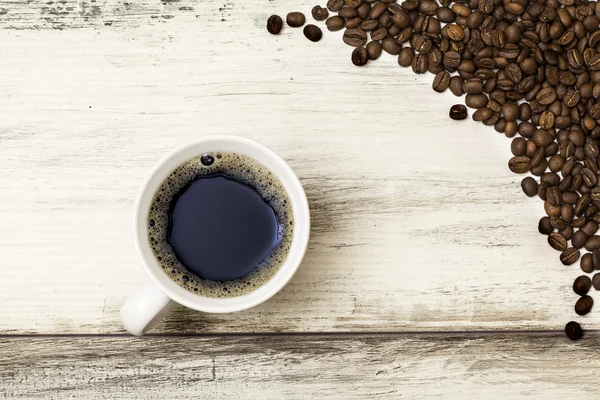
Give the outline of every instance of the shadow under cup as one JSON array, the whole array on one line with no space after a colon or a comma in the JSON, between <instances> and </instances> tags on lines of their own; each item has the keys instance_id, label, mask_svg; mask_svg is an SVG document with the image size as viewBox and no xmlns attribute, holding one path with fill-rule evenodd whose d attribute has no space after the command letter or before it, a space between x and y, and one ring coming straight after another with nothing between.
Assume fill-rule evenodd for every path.
<instances>
[{"instance_id":1,"label":"shadow under cup","mask_svg":"<svg viewBox=\"0 0 600 400\"><path fill-rule=\"evenodd\" d=\"M281 157L265 146L249 139L235 136L211 136L198 139L183 145L173 151L156 164L142 187L135 204L133 225L135 245L145 270L150 278L162 292L176 302L199 311L218 313L232 312L247 309L263 302L278 292L291 278L299 266L307 248L310 230L310 219L308 203L303 187L294 173ZM240 154L251 158L266 167L279 181L287 193L291 203L294 225L290 246L285 260L270 279L252 291L236 297L207 297L192 292L176 283L163 269L154 255L149 240L148 224L149 210L154 196L162 184L174 170L187 161L207 153L217 152L227 152Z\"/></svg>"}]
</instances>

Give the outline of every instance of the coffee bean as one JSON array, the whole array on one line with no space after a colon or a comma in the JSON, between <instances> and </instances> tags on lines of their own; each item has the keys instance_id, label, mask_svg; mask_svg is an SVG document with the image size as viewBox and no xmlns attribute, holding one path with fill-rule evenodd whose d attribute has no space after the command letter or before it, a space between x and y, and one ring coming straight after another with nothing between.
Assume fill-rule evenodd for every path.
<instances>
[{"instance_id":1,"label":"coffee bean","mask_svg":"<svg viewBox=\"0 0 600 400\"><path fill-rule=\"evenodd\" d=\"M328 0L327 4L327 8L329 11L336 12L340 10L344 5L344 1L342 0Z\"/></svg>"},{"instance_id":2,"label":"coffee bean","mask_svg":"<svg viewBox=\"0 0 600 400\"><path fill-rule=\"evenodd\" d=\"M347 29L354 29L360 26L362 21L360 18L361 17L353 17L355 18L350 18L345 20L344 27Z\"/></svg>"},{"instance_id":3,"label":"coffee bean","mask_svg":"<svg viewBox=\"0 0 600 400\"><path fill-rule=\"evenodd\" d=\"M539 222L538 225L538 230L541 234L548 235L553 232L554 228L551 225L549 217L542 217Z\"/></svg>"},{"instance_id":4,"label":"coffee bean","mask_svg":"<svg viewBox=\"0 0 600 400\"><path fill-rule=\"evenodd\" d=\"M511 151L514 156L521 156L525 155L526 147L526 141L525 139L521 137L516 137L511 143Z\"/></svg>"},{"instance_id":5,"label":"coffee bean","mask_svg":"<svg viewBox=\"0 0 600 400\"><path fill-rule=\"evenodd\" d=\"M575 307L575 312L579 315L584 315L588 314L591 310L593 306L593 300L590 296L586 295L584 295L576 302Z\"/></svg>"},{"instance_id":6,"label":"coffee bean","mask_svg":"<svg viewBox=\"0 0 600 400\"><path fill-rule=\"evenodd\" d=\"M565 265L570 265L574 263L579 259L580 255L580 254L579 250L573 247L569 248L568 248L561 253L560 258L561 262Z\"/></svg>"},{"instance_id":7,"label":"coffee bean","mask_svg":"<svg viewBox=\"0 0 600 400\"><path fill-rule=\"evenodd\" d=\"M344 23L345 23L344 19L338 16L332 16L326 20L326 25L328 30L331 31L338 31L344 28ZM366 36L365 34L365 38L366 40Z\"/></svg>"},{"instance_id":8,"label":"coffee bean","mask_svg":"<svg viewBox=\"0 0 600 400\"><path fill-rule=\"evenodd\" d=\"M460 64L461 58L460 54L458 52L454 51L449 51L444 54L443 59L443 64L445 68L455 68Z\"/></svg>"},{"instance_id":9,"label":"coffee bean","mask_svg":"<svg viewBox=\"0 0 600 400\"><path fill-rule=\"evenodd\" d=\"M587 253L582 256L580 264L580 267L583 272L590 273L594 271L593 262L591 253Z\"/></svg>"},{"instance_id":10,"label":"coffee bean","mask_svg":"<svg viewBox=\"0 0 600 400\"><path fill-rule=\"evenodd\" d=\"M359 28L355 28L353 29L348 29L344 32L343 37L343 41L347 44L351 46L356 47L362 46L366 43L367 37L365 31Z\"/></svg>"},{"instance_id":11,"label":"coffee bean","mask_svg":"<svg viewBox=\"0 0 600 400\"><path fill-rule=\"evenodd\" d=\"M381 44L377 41L372 41L367 44L366 48L369 60L375 60L379 58L382 52L382 48Z\"/></svg>"},{"instance_id":12,"label":"coffee bean","mask_svg":"<svg viewBox=\"0 0 600 400\"><path fill-rule=\"evenodd\" d=\"M529 171L531 158L526 156L515 156L509 160L508 164L509 168L512 172L521 174ZM476 112L478 112L485 109L481 109ZM489 112L491 113L491 109Z\"/></svg>"},{"instance_id":13,"label":"coffee bean","mask_svg":"<svg viewBox=\"0 0 600 400\"><path fill-rule=\"evenodd\" d=\"M592 251L592 257L593 265L595 270L600 270L600 250L597 249Z\"/></svg>"},{"instance_id":14,"label":"coffee bean","mask_svg":"<svg viewBox=\"0 0 600 400\"><path fill-rule=\"evenodd\" d=\"M317 21L323 21L327 19L329 14L327 9L322 7L318 5L317 5L312 8L311 13L313 18Z\"/></svg>"},{"instance_id":15,"label":"coffee bean","mask_svg":"<svg viewBox=\"0 0 600 400\"><path fill-rule=\"evenodd\" d=\"M464 80L459 76L453 76L450 81L449 89L454 95L458 97L462 96L463 92L462 93L462 88L464 84Z\"/></svg>"},{"instance_id":16,"label":"coffee bean","mask_svg":"<svg viewBox=\"0 0 600 400\"><path fill-rule=\"evenodd\" d=\"M550 104L556 99L557 95L555 89L551 87L547 87L547 88L542 89L537 93L536 97L535 97L538 102L543 105L548 105Z\"/></svg>"},{"instance_id":17,"label":"coffee bean","mask_svg":"<svg viewBox=\"0 0 600 400\"><path fill-rule=\"evenodd\" d=\"M591 251L600 249L600 236L596 235L589 237L585 245L586 250Z\"/></svg>"},{"instance_id":18,"label":"coffee bean","mask_svg":"<svg viewBox=\"0 0 600 400\"><path fill-rule=\"evenodd\" d=\"M382 42L382 49L387 53L391 55L399 55L402 49L402 46L395 41L392 37L386 37ZM407 48L408 50L413 51L413 55L414 57L414 53L413 49ZM406 66L408 66L407 67L411 65L410 61ZM412 57L411 60L410 60L412 63Z\"/></svg>"},{"instance_id":19,"label":"coffee bean","mask_svg":"<svg viewBox=\"0 0 600 400\"><path fill-rule=\"evenodd\" d=\"M527 177L523 179L521 183L521 187L523 191L528 197L532 197L536 195L537 193L538 184L534 178L530 177ZM465 109L465 116L466 114L466 107Z\"/></svg>"},{"instance_id":20,"label":"coffee bean","mask_svg":"<svg viewBox=\"0 0 600 400\"><path fill-rule=\"evenodd\" d=\"M565 332L568 338L572 340L578 340L583 336L583 332L581 327L578 323L574 321L571 321L565 325Z\"/></svg>"},{"instance_id":21,"label":"coffee bean","mask_svg":"<svg viewBox=\"0 0 600 400\"><path fill-rule=\"evenodd\" d=\"M313 42L318 42L322 37L322 33L321 29L314 25L311 24L307 24L303 30L305 37L309 40Z\"/></svg>"},{"instance_id":22,"label":"coffee bean","mask_svg":"<svg viewBox=\"0 0 600 400\"><path fill-rule=\"evenodd\" d=\"M584 168L581 172L582 182L585 186L590 187L591 187L595 186L597 182L597 178L595 174L588 168Z\"/></svg>"},{"instance_id":23,"label":"coffee bean","mask_svg":"<svg viewBox=\"0 0 600 400\"><path fill-rule=\"evenodd\" d=\"M566 250L567 248L567 241L563 236L558 233L550 233L548 237L548 242L550 246L556 250L561 251L561 252Z\"/></svg>"},{"instance_id":24,"label":"coffee bean","mask_svg":"<svg viewBox=\"0 0 600 400\"><path fill-rule=\"evenodd\" d=\"M492 110L488 107L484 107L479 109L473 113L472 118L475 121L485 121L492 117L493 113L494 114Z\"/></svg>"},{"instance_id":25,"label":"coffee bean","mask_svg":"<svg viewBox=\"0 0 600 400\"><path fill-rule=\"evenodd\" d=\"M367 19L360 23L360 28L365 31L370 31L376 29L379 25L379 24L378 20L373 20Z\"/></svg>"},{"instance_id":26,"label":"coffee bean","mask_svg":"<svg viewBox=\"0 0 600 400\"><path fill-rule=\"evenodd\" d=\"M362 2L362 0L344 0L344 2L348 7L355 8L359 6Z\"/></svg>"},{"instance_id":27,"label":"coffee bean","mask_svg":"<svg viewBox=\"0 0 600 400\"><path fill-rule=\"evenodd\" d=\"M355 8L345 7L338 12L338 16L339 16L345 19L349 19L354 18L358 16L358 12Z\"/></svg>"},{"instance_id":28,"label":"coffee bean","mask_svg":"<svg viewBox=\"0 0 600 400\"><path fill-rule=\"evenodd\" d=\"M268 32L275 35L280 33L280 32L282 28L283 22L281 17L277 15L271 15L268 20L267 23L267 28Z\"/></svg>"},{"instance_id":29,"label":"coffee bean","mask_svg":"<svg viewBox=\"0 0 600 400\"><path fill-rule=\"evenodd\" d=\"M303 13L299 12L290 12L289 14L288 12L286 19L286 23L291 27L300 27L304 25L305 23L305 17Z\"/></svg>"},{"instance_id":30,"label":"coffee bean","mask_svg":"<svg viewBox=\"0 0 600 400\"><path fill-rule=\"evenodd\" d=\"M353 50L351 58L352 59L352 63L357 66L362 66L366 64L368 60L368 53L365 47L358 47Z\"/></svg>"},{"instance_id":31,"label":"coffee bean","mask_svg":"<svg viewBox=\"0 0 600 400\"><path fill-rule=\"evenodd\" d=\"M413 72L416 74L421 74L427 72L428 68L428 59L426 55L422 54L417 54L413 59L411 64Z\"/></svg>"},{"instance_id":32,"label":"coffee bean","mask_svg":"<svg viewBox=\"0 0 600 400\"><path fill-rule=\"evenodd\" d=\"M433 90L439 93L441 93L445 91L449 86L450 80L450 74L446 71L442 71L437 74L436 75L433 81L432 86Z\"/></svg>"},{"instance_id":33,"label":"coffee bean","mask_svg":"<svg viewBox=\"0 0 600 400\"><path fill-rule=\"evenodd\" d=\"M592 279L592 284L595 290L600 290L600 273L595 273Z\"/></svg>"},{"instance_id":34,"label":"coffee bean","mask_svg":"<svg viewBox=\"0 0 600 400\"><path fill-rule=\"evenodd\" d=\"M578 277L574 280L573 287L573 291L577 294L581 296L582 296L586 295L589 291L592 285L592 281L588 276L582 275Z\"/></svg>"},{"instance_id":35,"label":"coffee bean","mask_svg":"<svg viewBox=\"0 0 600 400\"><path fill-rule=\"evenodd\" d=\"M450 118L454 120L462 120L466 119L468 115L467 110L467 109L464 105L458 104L452 106L449 113ZM537 188L537 184L536 182L536 186ZM535 179L534 182L535 184Z\"/></svg>"},{"instance_id":36,"label":"coffee bean","mask_svg":"<svg viewBox=\"0 0 600 400\"><path fill-rule=\"evenodd\" d=\"M403 49L402 49L398 57L398 64L403 67L409 67L412 63L413 58L415 53L413 49L408 47Z\"/></svg>"},{"instance_id":37,"label":"coffee bean","mask_svg":"<svg viewBox=\"0 0 600 400\"><path fill-rule=\"evenodd\" d=\"M465 99L465 103L468 107L480 109L488 105L489 100L488 97L484 94L468 94Z\"/></svg>"},{"instance_id":38,"label":"coffee bean","mask_svg":"<svg viewBox=\"0 0 600 400\"><path fill-rule=\"evenodd\" d=\"M581 229L573 234L571 241L572 246L576 248L580 249L585 246L586 242L587 242L588 236Z\"/></svg>"},{"instance_id":39,"label":"coffee bean","mask_svg":"<svg viewBox=\"0 0 600 400\"><path fill-rule=\"evenodd\" d=\"M587 221L582 227L580 230L586 234L587 236L591 236L595 234L598 231L599 227L598 223L594 221Z\"/></svg>"},{"instance_id":40,"label":"coffee bean","mask_svg":"<svg viewBox=\"0 0 600 400\"><path fill-rule=\"evenodd\" d=\"M479 94L483 92L484 85L483 84L481 80L477 79L474 79L467 81L463 84L462 89L463 93L470 94Z\"/></svg>"},{"instance_id":41,"label":"coffee bean","mask_svg":"<svg viewBox=\"0 0 600 400\"><path fill-rule=\"evenodd\" d=\"M558 187L556 186L552 186L547 189L546 196L547 200L550 204L554 206L558 206L562 204L562 193Z\"/></svg>"}]
</instances>

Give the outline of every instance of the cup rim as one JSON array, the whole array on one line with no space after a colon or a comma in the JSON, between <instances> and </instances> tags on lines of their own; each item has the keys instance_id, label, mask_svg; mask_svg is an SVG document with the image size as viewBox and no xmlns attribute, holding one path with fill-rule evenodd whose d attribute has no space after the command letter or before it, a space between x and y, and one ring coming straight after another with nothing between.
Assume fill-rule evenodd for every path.
<instances>
[{"instance_id":1,"label":"cup rim","mask_svg":"<svg viewBox=\"0 0 600 400\"><path fill-rule=\"evenodd\" d=\"M281 290L290 280L300 265L308 246L310 231L310 215L308 201L301 183L289 165L276 153L265 145L254 140L239 136L229 135L212 135L194 139L184 143L170 151L154 165L144 180L135 201L133 211L133 234L134 244L144 270L152 282L166 295L176 302L192 309L210 313L224 313L240 311L253 307L269 299ZM178 166L190 159L209 151L231 151L228 147L236 148L237 152L250 156L267 167L279 179L287 193L292 206L294 221L294 231L290 248L286 260L275 274L265 283L251 292L240 296L221 298L208 297L193 293L174 282L159 265L152 252L148 241L147 210L144 205L150 203L160 183ZM204 150L194 151L199 147L204 147Z\"/></svg>"}]
</instances>

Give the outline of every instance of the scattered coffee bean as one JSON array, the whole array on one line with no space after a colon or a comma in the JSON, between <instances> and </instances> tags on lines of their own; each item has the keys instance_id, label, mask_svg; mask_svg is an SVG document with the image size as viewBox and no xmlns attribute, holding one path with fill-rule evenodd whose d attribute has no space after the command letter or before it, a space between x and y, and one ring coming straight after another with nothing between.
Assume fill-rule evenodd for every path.
<instances>
[{"instance_id":1,"label":"scattered coffee bean","mask_svg":"<svg viewBox=\"0 0 600 400\"><path fill-rule=\"evenodd\" d=\"M579 315L585 315L589 313L593 306L593 300L590 296L586 295L584 295L578 300L577 301L575 305L575 312Z\"/></svg>"},{"instance_id":2,"label":"scattered coffee bean","mask_svg":"<svg viewBox=\"0 0 600 400\"><path fill-rule=\"evenodd\" d=\"M588 237L582 230L578 230L580 231L575 232L571 240L571 243L573 247L580 249L584 247L587 241Z\"/></svg>"},{"instance_id":3,"label":"scattered coffee bean","mask_svg":"<svg viewBox=\"0 0 600 400\"><path fill-rule=\"evenodd\" d=\"M439 93L443 92L449 87L450 79L450 74L446 71L440 71L435 77L432 84L433 90Z\"/></svg>"},{"instance_id":4,"label":"scattered coffee bean","mask_svg":"<svg viewBox=\"0 0 600 400\"><path fill-rule=\"evenodd\" d=\"M286 19L286 23L291 27L300 27L304 25L306 20L304 14L300 12L291 12L287 14Z\"/></svg>"},{"instance_id":5,"label":"scattered coffee bean","mask_svg":"<svg viewBox=\"0 0 600 400\"><path fill-rule=\"evenodd\" d=\"M565 328L565 332L568 338L572 340L578 340L582 337L583 333L581 326L576 322L575 321L571 321L566 324Z\"/></svg>"},{"instance_id":6,"label":"scattered coffee bean","mask_svg":"<svg viewBox=\"0 0 600 400\"><path fill-rule=\"evenodd\" d=\"M309 24L304 27L303 32L306 38L309 40L313 42L318 42L322 37L322 33L321 29L314 25L310 24Z\"/></svg>"},{"instance_id":7,"label":"scattered coffee bean","mask_svg":"<svg viewBox=\"0 0 600 400\"><path fill-rule=\"evenodd\" d=\"M589 291L592 285L592 281L588 276L582 275L578 277L574 280L573 287L573 291L577 294L581 296L582 296L586 295Z\"/></svg>"},{"instance_id":8,"label":"scattered coffee bean","mask_svg":"<svg viewBox=\"0 0 600 400\"><path fill-rule=\"evenodd\" d=\"M450 109L449 115L451 119L456 120L462 120L466 119L468 115L467 110L467 109L464 105L456 104L458 105L453 105Z\"/></svg>"},{"instance_id":9,"label":"scattered coffee bean","mask_svg":"<svg viewBox=\"0 0 600 400\"><path fill-rule=\"evenodd\" d=\"M362 66L366 64L368 60L368 53L365 47L358 47L353 50L352 55L352 63L357 66Z\"/></svg>"},{"instance_id":10,"label":"scattered coffee bean","mask_svg":"<svg viewBox=\"0 0 600 400\"><path fill-rule=\"evenodd\" d=\"M277 15L274 15L270 16L267 22L267 28L268 32L275 35L280 33L280 32L282 28L283 22L281 17Z\"/></svg>"},{"instance_id":11,"label":"scattered coffee bean","mask_svg":"<svg viewBox=\"0 0 600 400\"><path fill-rule=\"evenodd\" d=\"M311 11L312 17L317 21L322 21L327 19L329 14L328 10L327 9L320 6L321 5L315 5Z\"/></svg>"}]
</instances>

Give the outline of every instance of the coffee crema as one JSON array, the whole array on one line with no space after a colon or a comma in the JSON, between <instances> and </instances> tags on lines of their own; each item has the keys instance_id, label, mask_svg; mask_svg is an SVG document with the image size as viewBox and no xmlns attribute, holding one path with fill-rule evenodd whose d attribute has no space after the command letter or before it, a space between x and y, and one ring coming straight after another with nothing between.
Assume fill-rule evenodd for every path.
<instances>
[{"instance_id":1,"label":"coffee crema","mask_svg":"<svg viewBox=\"0 0 600 400\"><path fill-rule=\"evenodd\" d=\"M234 297L252 292L270 280L277 272L286 260L293 239L293 213L290 200L285 189L279 180L269 169L250 157L233 152L214 152L209 154L193 158L183 163L166 178L156 192L151 203L148 218L149 241L155 257L161 267L170 278L182 287L198 295L215 298ZM223 281L207 279L195 274L191 265L187 268L171 245L170 231L172 227L173 208L190 187L201 180L208 182L213 178L216 183L221 176L254 189L274 212L277 220L277 242L267 256L242 278ZM220 276L217 270L207 275ZM210 234L211 226L202 227ZM236 252L236 248L232 247L227 251Z\"/></svg>"}]
</instances>

